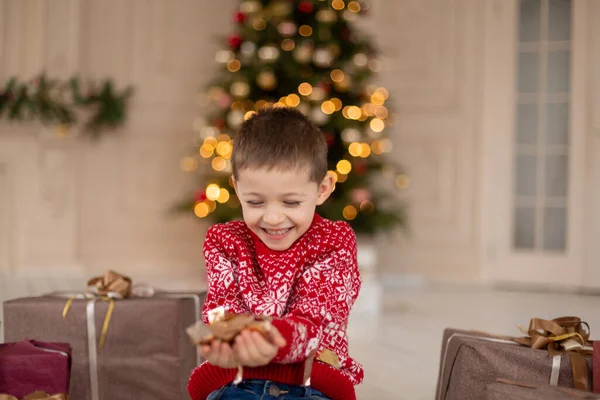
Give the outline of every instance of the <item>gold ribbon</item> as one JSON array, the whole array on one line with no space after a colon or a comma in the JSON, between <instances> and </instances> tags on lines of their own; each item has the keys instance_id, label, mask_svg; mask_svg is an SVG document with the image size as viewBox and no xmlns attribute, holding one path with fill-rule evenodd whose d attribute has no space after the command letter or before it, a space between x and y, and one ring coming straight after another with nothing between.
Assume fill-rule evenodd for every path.
<instances>
[{"instance_id":1,"label":"gold ribbon","mask_svg":"<svg viewBox=\"0 0 600 400\"><path fill-rule=\"evenodd\" d=\"M37 391L25 396L20 400L69 400L67 393L62 393L50 395L43 391ZM7 394L0 394L0 400L19 400L17 397Z\"/></svg>"},{"instance_id":2,"label":"gold ribbon","mask_svg":"<svg viewBox=\"0 0 600 400\"><path fill-rule=\"evenodd\" d=\"M591 343L588 341L590 333L589 325L577 317L563 317L551 320L546 320L538 318L531 318L528 330L526 331L527 337L513 338L514 341L522 345L530 347L534 349L547 349L549 356L553 357L557 355L568 353L570 358L575 388L585 391L589 391L588 384L588 373L585 355L592 355ZM587 329L583 329L584 325Z\"/></svg>"},{"instance_id":3,"label":"gold ribbon","mask_svg":"<svg viewBox=\"0 0 600 400\"><path fill-rule=\"evenodd\" d=\"M99 299L103 301L108 301L109 305L105 317L99 341L98 347L102 349L105 343L111 319L115 306L114 299L128 298L131 294L132 280L129 278L111 270L107 270L102 277L94 277L88 281L88 292L96 296L100 296ZM68 299L63 309L62 315L65 320L73 301L79 296L75 295Z\"/></svg>"},{"instance_id":4,"label":"gold ribbon","mask_svg":"<svg viewBox=\"0 0 600 400\"><path fill-rule=\"evenodd\" d=\"M101 277L94 277L88 281L88 291L100 296L104 296L120 298L128 298L131 294L132 281L130 278L108 269Z\"/></svg>"}]
</instances>

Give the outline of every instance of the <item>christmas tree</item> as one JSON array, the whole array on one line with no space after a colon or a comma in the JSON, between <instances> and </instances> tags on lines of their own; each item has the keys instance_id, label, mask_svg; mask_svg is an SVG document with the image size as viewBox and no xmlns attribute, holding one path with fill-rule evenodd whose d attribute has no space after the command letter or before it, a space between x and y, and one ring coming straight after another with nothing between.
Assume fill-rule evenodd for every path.
<instances>
[{"instance_id":1,"label":"christmas tree","mask_svg":"<svg viewBox=\"0 0 600 400\"><path fill-rule=\"evenodd\" d=\"M386 133L392 121L387 90L372 83L371 78L380 68L376 49L364 34L360 33L354 23L367 12L367 5L361 1L324 0L243 0L234 14L235 32L224 40L223 47L215 56L220 69L206 91L210 106L204 118L195 123L197 152L181 161L182 170L198 175L200 189L180 204L176 209L192 211L198 218L207 218L216 223L241 218L241 209L232 187L230 159L235 133L244 121L261 107L280 106L296 107L310 118L323 132L329 147L329 172L336 180L336 186L329 200L317 210L323 217L334 220L346 219L358 234L370 234L397 226L405 226L405 209L395 195L397 188L407 187L408 179L397 167L383 158L393 147Z\"/></svg>"}]
</instances>

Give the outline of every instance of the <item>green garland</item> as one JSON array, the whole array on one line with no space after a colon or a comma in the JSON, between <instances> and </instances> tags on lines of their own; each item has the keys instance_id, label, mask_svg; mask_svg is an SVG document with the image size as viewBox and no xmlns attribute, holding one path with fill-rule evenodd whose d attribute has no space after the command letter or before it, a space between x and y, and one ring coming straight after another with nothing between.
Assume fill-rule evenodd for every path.
<instances>
[{"instance_id":1,"label":"green garland","mask_svg":"<svg viewBox=\"0 0 600 400\"><path fill-rule=\"evenodd\" d=\"M85 85L83 90L78 77L74 77L67 81L48 79L43 72L39 77L29 82L20 82L14 77L8 80L4 88L0 88L0 120L5 119L12 121L33 121L37 120L45 124L61 124L68 127L77 124L77 111L87 111L89 116L84 125L82 132L95 138L99 137L103 130L113 130L125 122L128 100L134 91L130 86L120 92L116 92L110 79L98 84L93 82Z\"/></svg>"}]
</instances>

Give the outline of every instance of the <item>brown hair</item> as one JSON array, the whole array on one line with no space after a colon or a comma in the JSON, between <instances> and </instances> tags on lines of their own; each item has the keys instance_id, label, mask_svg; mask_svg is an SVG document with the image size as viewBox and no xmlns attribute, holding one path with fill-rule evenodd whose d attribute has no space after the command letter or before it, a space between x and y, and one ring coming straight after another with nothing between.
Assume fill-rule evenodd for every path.
<instances>
[{"instance_id":1,"label":"brown hair","mask_svg":"<svg viewBox=\"0 0 600 400\"><path fill-rule=\"evenodd\" d=\"M234 139L232 158L233 175L237 179L240 170L245 168L256 169L262 168L275 169L291 169L301 167L309 167L311 181L321 183L327 172L327 144L321 131L303 114L294 108L282 107L272 107L261 109L244 123Z\"/></svg>"}]
</instances>

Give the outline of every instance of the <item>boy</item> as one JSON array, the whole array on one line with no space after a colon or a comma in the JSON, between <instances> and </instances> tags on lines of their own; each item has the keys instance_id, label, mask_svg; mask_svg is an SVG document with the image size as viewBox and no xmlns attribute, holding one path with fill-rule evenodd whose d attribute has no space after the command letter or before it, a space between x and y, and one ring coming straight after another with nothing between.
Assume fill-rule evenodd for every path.
<instances>
[{"instance_id":1,"label":"boy","mask_svg":"<svg viewBox=\"0 0 600 400\"><path fill-rule=\"evenodd\" d=\"M361 283L356 260L356 241L354 232L347 223L327 221L314 212L328 197L334 188L334 179L327 171L327 146L321 131L300 112L290 108L268 108L261 110L245 122L235 139L232 160L234 186L242 207L243 220L214 225L208 230L204 245L204 254L208 273L209 287L203 311L204 324L208 321L207 312L221 306L228 312L272 316L273 331L269 341L257 332L243 331L231 345L214 341L209 345L201 346L201 352L207 361L193 371L188 386L192 399L268 399L282 397L300 399L355 399L354 386L363 380L363 368L349 356L346 332L350 310L358 295ZM237 385L232 384L239 364L243 366L243 381ZM310 370L310 356L316 349L316 357ZM310 387L304 380L305 372L310 373Z\"/></svg>"}]
</instances>

